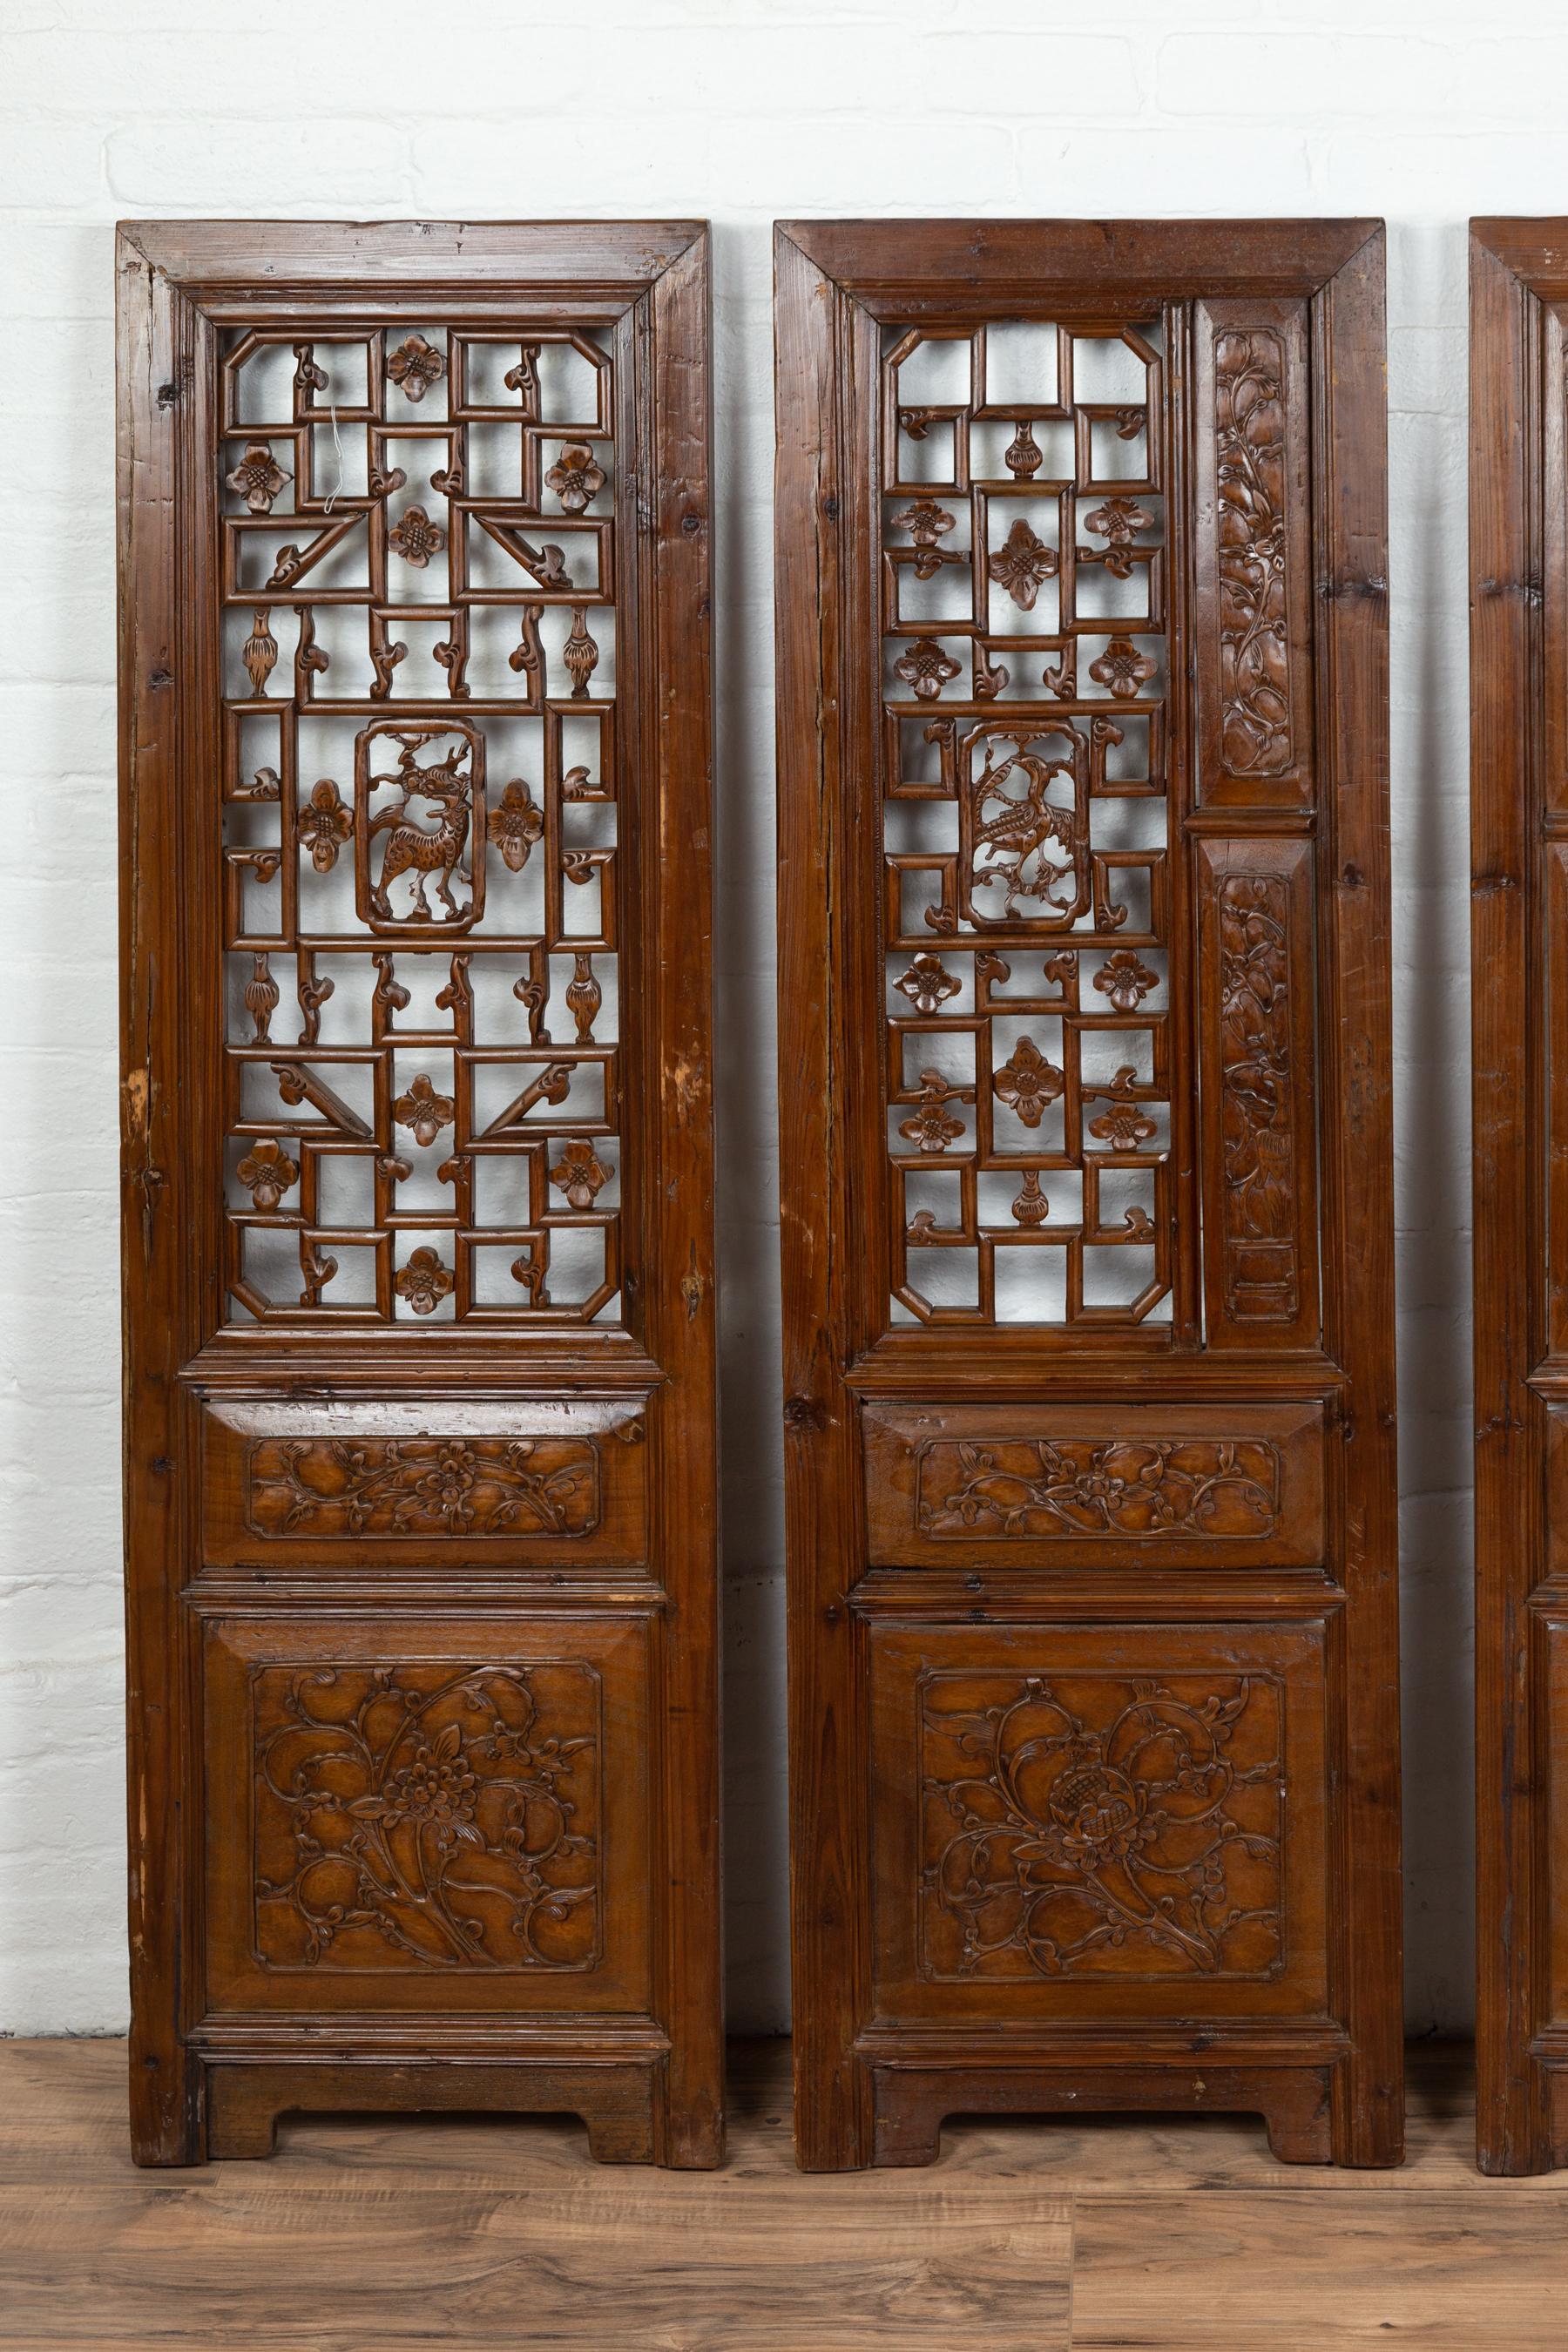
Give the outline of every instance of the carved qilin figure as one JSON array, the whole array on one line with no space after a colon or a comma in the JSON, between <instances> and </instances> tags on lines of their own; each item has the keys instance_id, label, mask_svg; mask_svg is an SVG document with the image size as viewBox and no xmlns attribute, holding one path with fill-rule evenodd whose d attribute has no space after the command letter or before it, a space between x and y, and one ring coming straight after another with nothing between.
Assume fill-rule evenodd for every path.
<instances>
[{"instance_id":1,"label":"carved qilin figure","mask_svg":"<svg viewBox=\"0 0 1568 2352\"><path fill-rule=\"evenodd\" d=\"M395 920L388 896L390 885L405 873L414 876L416 898L405 919L438 919L429 903L426 886L433 877L447 920L458 920L467 910L454 898L450 885L454 878L471 887L473 876L460 865L470 835L472 780L461 772L470 757L471 746L466 741L441 761L421 768L417 754L428 737L416 732L395 736L404 748L398 756L396 777L376 778L376 783L395 783L401 792L397 803L376 812L368 821L368 835L387 833L379 874L370 892L373 910L383 921ZM427 800L439 813L434 831L415 823L408 813L414 799Z\"/></svg>"}]
</instances>

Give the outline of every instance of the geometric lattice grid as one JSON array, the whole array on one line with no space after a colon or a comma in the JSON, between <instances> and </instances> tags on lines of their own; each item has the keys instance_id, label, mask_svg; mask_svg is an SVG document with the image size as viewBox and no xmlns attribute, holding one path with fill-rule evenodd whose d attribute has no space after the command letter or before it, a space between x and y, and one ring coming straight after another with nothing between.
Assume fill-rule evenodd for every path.
<instances>
[{"instance_id":1,"label":"geometric lattice grid","mask_svg":"<svg viewBox=\"0 0 1568 2352\"><path fill-rule=\"evenodd\" d=\"M1160 326L1075 323L888 331L882 356L883 832L893 1320L1082 1325L1169 1320L1173 1240L1169 1092L1171 956L1163 502L1159 493L1166 426Z\"/></svg>"},{"instance_id":2,"label":"geometric lattice grid","mask_svg":"<svg viewBox=\"0 0 1568 2352\"><path fill-rule=\"evenodd\" d=\"M589 329L404 321L317 339L245 331L232 335L222 363L227 1196L230 1318L618 1320L620 1181L616 843L614 389L612 360Z\"/></svg>"}]
</instances>

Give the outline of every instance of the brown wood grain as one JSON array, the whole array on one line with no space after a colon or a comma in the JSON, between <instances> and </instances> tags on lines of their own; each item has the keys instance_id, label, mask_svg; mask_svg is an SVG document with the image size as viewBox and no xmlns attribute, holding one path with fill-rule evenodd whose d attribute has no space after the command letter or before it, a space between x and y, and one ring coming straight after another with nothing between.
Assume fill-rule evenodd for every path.
<instances>
[{"instance_id":1,"label":"brown wood grain","mask_svg":"<svg viewBox=\"0 0 1568 2352\"><path fill-rule=\"evenodd\" d=\"M1236 2104L1268 2112L1280 2155L1374 2168L1399 2162L1401 2137L1383 234L1377 223L784 223L776 232L776 505L782 1199L798 2150L807 2168L930 2160L946 2112L980 2106ZM1293 1683L1308 1617L1321 1648L1283 1770L1282 1842L1301 1864L1273 1958L1231 1969L1198 1916L1199 1821L1147 1868L1134 1821L1170 1815L1132 1756L1140 1706L1187 1758L1247 1717L1234 1664ZM1303 1416L1276 1508L1263 1455L1183 1452L1183 1439L1258 1410ZM931 1793L924 1723L944 1675L974 1685L936 1820L912 1826ZM1006 333L1054 321L1057 377L1000 390ZM1059 1305L1004 1309L1026 1253L1059 1265ZM1136 388L1096 405L1095 339L1134 354ZM1118 798L1164 828L1100 855L1098 828ZM1089 1292L1134 1243L1149 1259L1140 1289ZM928 345L958 368L946 391L904 388ZM1145 1188L1134 1210L1095 1206L1128 1173ZM1265 1868L1239 1909L1276 1917ZM1216 1755L1186 1786L1214 1792L1232 1767ZM889 1696L877 1661L914 1660Z\"/></svg>"},{"instance_id":2,"label":"brown wood grain","mask_svg":"<svg viewBox=\"0 0 1568 2352\"><path fill-rule=\"evenodd\" d=\"M1279 2166L1251 2116L972 2116L950 2123L936 2171L879 2170L848 2183L799 2173L792 2149L788 2051L780 2042L731 2052L729 2162L700 2179L595 2168L574 2116L331 2115L285 2119L270 2165L213 2164L152 2178L128 2160L123 2043L0 2042L0 2346L144 2352L162 2346L281 2345L287 2352L413 2352L413 2347L643 2344L676 2352L850 2352L884 2343L906 2352L1046 2352L1122 2343L1158 2352L1276 2343L1306 2352L1401 2339L1535 2352L1557 2340L1563 2275L1560 2183L1493 2179L1476 2174L1469 2053L1413 2049L1407 2164L1381 2173Z\"/></svg>"},{"instance_id":3,"label":"brown wood grain","mask_svg":"<svg viewBox=\"0 0 1568 2352\"><path fill-rule=\"evenodd\" d=\"M605 2158L711 2167L721 2150L710 897L711 667L708 233L702 223L125 223L119 237L126 1524L134 2149L146 2164L266 2151L276 2115L300 2103L406 2106L575 2105ZM582 405L551 406L537 365L542 349L586 372ZM487 621L508 625L500 688L468 679ZM294 1248L293 1282L263 1283L247 1251ZM363 1177L370 1210L319 1198L332 1171ZM598 1244L604 1279L571 1292L570 1248ZM443 633L424 682L402 641L433 620ZM364 1292L331 1291L340 1257L372 1266ZM484 478L497 433L510 432L510 476ZM596 1033L614 959L620 1027ZM417 597L433 554L447 602Z\"/></svg>"},{"instance_id":4,"label":"brown wood grain","mask_svg":"<svg viewBox=\"0 0 1568 2352\"><path fill-rule=\"evenodd\" d=\"M1557 1606L1552 1530L1562 1517L1552 1488L1553 1412L1568 1395L1559 1349L1563 1180L1557 1145L1565 1062L1562 951L1552 926L1561 900L1562 652L1568 593L1563 514L1563 348L1555 309L1568 294L1562 220L1475 220L1470 243L1470 514L1471 883L1476 1483L1476 1652L1479 2159L1488 2172L1532 2172L1568 2160L1568 2145L1552 2110L1568 2084L1561 2050L1543 2035L1554 2020L1549 1947L1568 1861L1560 1826L1563 1766L1550 1751L1548 1612Z\"/></svg>"}]
</instances>

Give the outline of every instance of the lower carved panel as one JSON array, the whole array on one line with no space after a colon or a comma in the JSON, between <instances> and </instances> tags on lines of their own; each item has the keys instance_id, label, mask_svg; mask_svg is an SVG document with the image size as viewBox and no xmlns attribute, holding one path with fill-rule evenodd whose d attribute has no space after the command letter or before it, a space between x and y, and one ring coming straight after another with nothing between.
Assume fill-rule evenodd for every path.
<instances>
[{"instance_id":1,"label":"lower carved panel","mask_svg":"<svg viewBox=\"0 0 1568 2352\"><path fill-rule=\"evenodd\" d=\"M876 1731L877 1903L878 2013L888 2021L1321 2013L1326 1995L1323 1631L1321 1623L1112 1626L1079 1624L879 1625L871 1630Z\"/></svg>"},{"instance_id":2,"label":"lower carved panel","mask_svg":"<svg viewBox=\"0 0 1568 2352\"><path fill-rule=\"evenodd\" d=\"M1097 1673L984 1674L936 1669L921 1675L920 1738L925 1810L920 1971L933 1983L976 1977L1200 1976L1215 1980L1271 1979L1282 1969L1284 1783L1282 1689L1275 1675L1144 1677Z\"/></svg>"},{"instance_id":3,"label":"lower carved panel","mask_svg":"<svg viewBox=\"0 0 1568 2352\"><path fill-rule=\"evenodd\" d=\"M260 1611L218 1616L206 1625L205 1683L209 2010L411 2011L429 2016L512 2009L627 2009L646 2006L649 1851L645 1757L647 1720L647 1622L626 1617L408 1616L294 1615Z\"/></svg>"},{"instance_id":4,"label":"lower carved panel","mask_svg":"<svg viewBox=\"0 0 1568 2352\"><path fill-rule=\"evenodd\" d=\"M250 1680L255 1760L256 1958L262 1966L331 1969L593 1969L602 1946L600 1797L603 1739L600 1675L585 1660L559 1660L529 1666L255 1667Z\"/></svg>"}]
</instances>

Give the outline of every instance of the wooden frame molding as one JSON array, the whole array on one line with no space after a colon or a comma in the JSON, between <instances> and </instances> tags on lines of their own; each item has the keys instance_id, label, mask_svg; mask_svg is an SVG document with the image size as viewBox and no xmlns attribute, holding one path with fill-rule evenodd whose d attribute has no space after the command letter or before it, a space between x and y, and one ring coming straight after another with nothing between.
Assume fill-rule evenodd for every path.
<instances>
[{"instance_id":1,"label":"wooden frame molding","mask_svg":"<svg viewBox=\"0 0 1568 2352\"><path fill-rule=\"evenodd\" d=\"M1563 952L1568 814L1562 781L1568 696L1568 484L1564 457L1568 219L1476 219L1470 239L1470 583L1478 1850L1478 2154L1487 2173L1531 2173L1568 2163L1568 1591L1563 1440L1568 1400L1568 1353L1563 1327L1563 1125L1568 1092Z\"/></svg>"},{"instance_id":2,"label":"wooden frame molding","mask_svg":"<svg viewBox=\"0 0 1568 2352\"><path fill-rule=\"evenodd\" d=\"M125 1383L133 2154L147 2165L265 2153L289 2107L574 2109L600 2158L708 2167L722 2147L710 1006L710 277L703 223L123 223L118 244Z\"/></svg>"},{"instance_id":3,"label":"wooden frame molding","mask_svg":"<svg viewBox=\"0 0 1568 2352\"><path fill-rule=\"evenodd\" d=\"M1008 2108L1251 2108L1287 2159L1396 2164L1403 2138L1392 1182L1383 228L1373 220L1177 224L970 221L783 223L775 241L781 1103L797 2149L809 2169L931 2160L945 2114Z\"/></svg>"}]
</instances>

